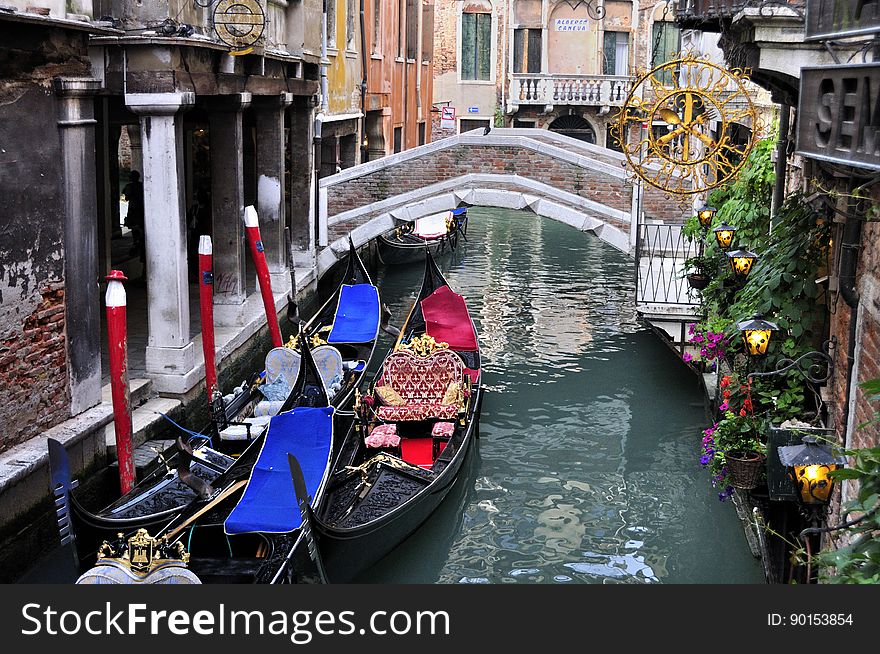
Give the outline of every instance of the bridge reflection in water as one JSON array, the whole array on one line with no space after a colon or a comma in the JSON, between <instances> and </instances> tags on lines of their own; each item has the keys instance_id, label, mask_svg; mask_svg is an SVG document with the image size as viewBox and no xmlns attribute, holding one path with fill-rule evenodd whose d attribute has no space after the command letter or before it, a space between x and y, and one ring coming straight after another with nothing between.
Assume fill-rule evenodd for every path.
<instances>
[{"instance_id":1,"label":"bridge reflection in water","mask_svg":"<svg viewBox=\"0 0 880 654\"><path fill-rule=\"evenodd\" d=\"M698 462L700 431L705 425L701 394L695 378L666 346L636 321L633 260L596 238L526 212L472 208L467 245L440 262L451 283L464 294L473 310L483 347L486 393L478 448L449 500L422 529L360 579L365 582L519 583L761 583L761 570L750 553L732 507L720 504ZM399 320L410 303L421 271L417 267L385 270L380 276L381 292Z\"/></svg>"}]
</instances>

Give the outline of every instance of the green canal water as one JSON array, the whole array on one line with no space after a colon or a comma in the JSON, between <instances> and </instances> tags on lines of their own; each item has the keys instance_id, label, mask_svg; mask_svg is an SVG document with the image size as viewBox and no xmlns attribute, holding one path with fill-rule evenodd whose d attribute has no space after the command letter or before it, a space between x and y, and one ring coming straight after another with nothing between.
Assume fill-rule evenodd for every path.
<instances>
[{"instance_id":1,"label":"green canal water","mask_svg":"<svg viewBox=\"0 0 880 654\"><path fill-rule=\"evenodd\" d=\"M420 529L357 581L374 583L762 583L760 564L751 556L732 507L719 502L698 462L700 433L705 421L702 397L696 378L674 353L635 320L633 261L597 238L525 212L473 208L470 212L469 242L437 261L453 287L465 296L476 323L482 348L485 395L481 419L481 434L447 500ZM393 309L395 325L404 319L418 289L424 267L418 265L381 270L378 278L383 300ZM67 557L57 550L22 576L23 583L71 582L77 578ZM387 351L392 339L384 335L378 352Z\"/></svg>"},{"instance_id":2,"label":"green canal water","mask_svg":"<svg viewBox=\"0 0 880 654\"><path fill-rule=\"evenodd\" d=\"M719 502L698 462L700 433L705 421L701 392L695 377L669 348L635 319L633 260L595 237L525 212L472 208L467 244L437 261L453 287L465 297L477 325L483 355L485 395L481 420L481 437L450 497L421 529L358 580L377 583L762 583L761 567L751 555L732 507ZM383 269L378 278L383 301L391 306L398 324L405 317L421 278L421 265Z\"/></svg>"}]
</instances>

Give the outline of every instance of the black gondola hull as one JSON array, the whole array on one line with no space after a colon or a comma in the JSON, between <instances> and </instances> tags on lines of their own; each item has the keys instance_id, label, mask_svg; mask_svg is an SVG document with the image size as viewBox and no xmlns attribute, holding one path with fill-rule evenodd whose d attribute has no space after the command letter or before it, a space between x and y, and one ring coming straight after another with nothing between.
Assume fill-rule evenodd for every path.
<instances>
[{"instance_id":1,"label":"black gondola hull","mask_svg":"<svg viewBox=\"0 0 880 654\"><path fill-rule=\"evenodd\" d=\"M380 262L385 265L403 265L417 263L424 263L426 250L430 252L432 256L437 257L452 251L454 247L448 236L431 241L416 240L401 240L380 235L377 239L377 252Z\"/></svg>"},{"instance_id":2,"label":"black gondola hull","mask_svg":"<svg viewBox=\"0 0 880 654\"><path fill-rule=\"evenodd\" d=\"M356 528L340 529L319 521L315 526L322 555L329 579L333 583L347 583L382 559L417 530L432 514L444 500L453 487L472 448L472 443L478 433L482 395L481 388L474 388L474 407L459 449L444 470L423 490L397 509L376 520Z\"/></svg>"}]
</instances>

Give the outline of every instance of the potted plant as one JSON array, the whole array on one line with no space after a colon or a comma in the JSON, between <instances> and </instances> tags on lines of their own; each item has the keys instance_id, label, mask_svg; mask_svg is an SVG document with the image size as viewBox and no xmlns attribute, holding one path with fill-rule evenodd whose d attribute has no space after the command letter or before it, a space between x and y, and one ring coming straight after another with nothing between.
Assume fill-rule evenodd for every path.
<instances>
[{"instance_id":1,"label":"potted plant","mask_svg":"<svg viewBox=\"0 0 880 654\"><path fill-rule=\"evenodd\" d=\"M695 289L700 290L704 289L711 281L714 273L717 269L717 265L714 258L706 255L696 255L685 259L684 264L685 276L690 286Z\"/></svg>"},{"instance_id":2,"label":"potted plant","mask_svg":"<svg viewBox=\"0 0 880 654\"><path fill-rule=\"evenodd\" d=\"M701 463L711 470L713 485L722 487L723 491L718 495L723 500L730 496L735 488L747 490L755 488L758 484L760 474L764 467L766 448L763 436L763 422L744 408L737 414L724 405L720 405L724 408L720 421L703 432L702 452Z\"/></svg>"}]
</instances>

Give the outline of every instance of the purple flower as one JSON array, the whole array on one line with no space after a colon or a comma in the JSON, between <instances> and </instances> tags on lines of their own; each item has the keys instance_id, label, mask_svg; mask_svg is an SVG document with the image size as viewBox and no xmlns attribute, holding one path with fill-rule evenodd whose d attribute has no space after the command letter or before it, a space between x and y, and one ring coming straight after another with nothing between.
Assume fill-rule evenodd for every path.
<instances>
[{"instance_id":1,"label":"purple flower","mask_svg":"<svg viewBox=\"0 0 880 654\"><path fill-rule=\"evenodd\" d=\"M693 356L688 352L684 352L686 353L683 353L682 357L685 362L689 363L693 360Z\"/></svg>"},{"instance_id":2,"label":"purple flower","mask_svg":"<svg viewBox=\"0 0 880 654\"><path fill-rule=\"evenodd\" d=\"M735 489L731 486L727 486L722 492L718 493L719 500L723 502L733 495Z\"/></svg>"},{"instance_id":3,"label":"purple flower","mask_svg":"<svg viewBox=\"0 0 880 654\"><path fill-rule=\"evenodd\" d=\"M704 466L708 465L711 460L711 456L708 454L704 454L700 459L700 463Z\"/></svg>"},{"instance_id":4,"label":"purple flower","mask_svg":"<svg viewBox=\"0 0 880 654\"><path fill-rule=\"evenodd\" d=\"M727 401L723 401L718 407L719 411L726 411L729 409L729 405Z\"/></svg>"}]
</instances>

